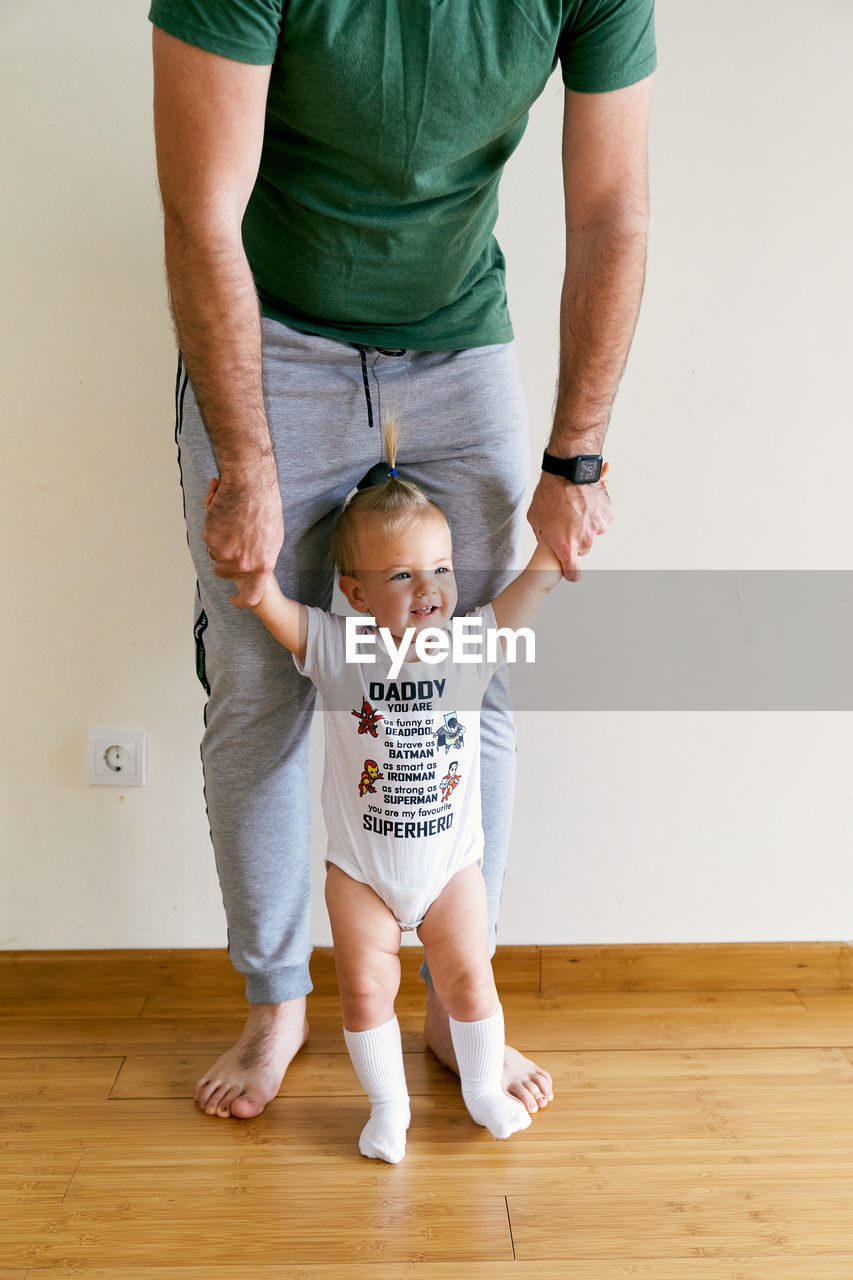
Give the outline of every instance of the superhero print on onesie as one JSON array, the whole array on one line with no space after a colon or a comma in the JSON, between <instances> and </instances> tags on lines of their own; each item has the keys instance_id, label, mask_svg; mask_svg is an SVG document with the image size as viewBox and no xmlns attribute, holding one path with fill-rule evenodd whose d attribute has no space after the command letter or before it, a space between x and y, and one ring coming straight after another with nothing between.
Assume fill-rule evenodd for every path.
<instances>
[{"instance_id":1,"label":"superhero print on onesie","mask_svg":"<svg viewBox=\"0 0 853 1280\"><path fill-rule=\"evenodd\" d=\"M382 779L384 775L380 772L377 762L371 759L365 759L364 765L358 788L360 797L370 793L376 794L375 781Z\"/></svg>"},{"instance_id":2,"label":"superhero print on onesie","mask_svg":"<svg viewBox=\"0 0 853 1280\"><path fill-rule=\"evenodd\" d=\"M377 736L378 721L383 720L384 716L373 709L369 701L365 698L363 701L361 711L352 710L351 714L358 719L358 734L370 733L375 739Z\"/></svg>"}]
</instances>

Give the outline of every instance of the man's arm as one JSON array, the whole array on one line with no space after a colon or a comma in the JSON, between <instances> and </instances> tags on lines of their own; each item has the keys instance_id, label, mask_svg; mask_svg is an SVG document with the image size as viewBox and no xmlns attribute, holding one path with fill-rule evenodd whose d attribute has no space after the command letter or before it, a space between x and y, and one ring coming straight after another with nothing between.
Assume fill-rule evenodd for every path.
<instances>
[{"instance_id":1,"label":"man's arm","mask_svg":"<svg viewBox=\"0 0 853 1280\"><path fill-rule=\"evenodd\" d=\"M644 282L648 217L647 142L652 76L632 86L608 93L586 94L566 90L562 147L566 222L566 264L560 315L560 366L554 423L548 451L559 457L601 452L612 406L635 329ZM600 484L578 486L551 474L542 474L527 517L537 534L553 547L569 580L579 579L578 556L586 553L613 517L606 487Z\"/></svg>"},{"instance_id":2,"label":"man's arm","mask_svg":"<svg viewBox=\"0 0 853 1280\"><path fill-rule=\"evenodd\" d=\"M155 27L153 35L154 67L154 114L158 170L164 213L166 267L178 342L218 463L221 482L204 524L204 536L219 577L245 579L234 601L240 608L258 603L283 541L281 502L262 393L260 315L254 283L242 244L241 223L259 168L270 67L238 63L180 41Z\"/></svg>"}]
</instances>

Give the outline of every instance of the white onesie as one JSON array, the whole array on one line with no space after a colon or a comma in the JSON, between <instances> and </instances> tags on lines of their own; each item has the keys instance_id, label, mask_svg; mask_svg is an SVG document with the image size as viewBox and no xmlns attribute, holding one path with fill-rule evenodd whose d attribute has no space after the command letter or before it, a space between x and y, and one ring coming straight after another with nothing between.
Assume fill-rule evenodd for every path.
<instances>
[{"instance_id":1,"label":"white onesie","mask_svg":"<svg viewBox=\"0 0 853 1280\"><path fill-rule=\"evenodd\" d=\"M323 695L326 746L322 798L328 833L327 863L334 863L354 879L370 885L385 902L403 929L416 929L437 896L456 872L483 859L483 838L480 787L480 711L483 695L495 670L506 662L499 642L492 662L488 661L484 634L497 625L491 604L468 615L483 620L483 656L472 662L454 662L450 654L437 663L405 662L395 680L390 678L391 658L377 631L374 662L345 662L346 618L309 606L305 661L294 660L298 670L312 680Z\"/></svg>"}]
</instances>

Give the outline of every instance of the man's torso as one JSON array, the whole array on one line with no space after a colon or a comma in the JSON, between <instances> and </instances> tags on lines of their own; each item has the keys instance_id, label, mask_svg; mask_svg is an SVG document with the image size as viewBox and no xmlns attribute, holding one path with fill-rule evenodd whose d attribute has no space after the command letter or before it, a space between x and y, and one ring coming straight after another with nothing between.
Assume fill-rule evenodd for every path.
<instances>
[{"instance_id":1,"label":"man's torso","mask_svg":"<svg viewBox=\"0 0 853 1280\"><path fill-rule=\"evenodd\" d=\"M152 0L151 19L176 36L238 60L272 63L263 154L258 179L243 223L244 241L265 313L297 328L370 345L449 349L510 341L512 334L506 303L503 257L493 235L500 173L523 135L528 112L561 57L566 81L595 90L639 78L653 60L652 0L314 0L274 0Z\"/></svg>"}]
</instances>

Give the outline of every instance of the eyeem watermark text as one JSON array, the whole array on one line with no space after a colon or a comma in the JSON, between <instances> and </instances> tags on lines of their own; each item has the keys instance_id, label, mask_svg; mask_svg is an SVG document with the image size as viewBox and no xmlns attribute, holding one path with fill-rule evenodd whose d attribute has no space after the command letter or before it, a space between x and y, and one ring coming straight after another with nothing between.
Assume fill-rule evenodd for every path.
<instances>
[{"instance_id":1,"label":"eyeem watermark text","mask_svg":"<svg viewBox=\"0 0 853 1280\"><path fill-rule=\"evenodd\" d=\"M345 656L346 662L371 663L376 661L375 645L378 633L393 660L388 676L396 680L413 642L417 659L427 663L439 663L449 655L454 663L478 663L484 659L491 663L496 662L499 645L503 639L507 663L518 662L517 645L520 638L524 640L524 662L535 663L535 634L531 628L484 628L482 617L455 617L451 620L450 633L445 629L427 627L419 631L413 627L407 628L399 644L386 626L377 628L374 617L348 617L346 619Z\"/></svg>"}]
</instances>

